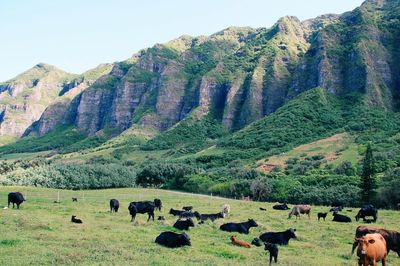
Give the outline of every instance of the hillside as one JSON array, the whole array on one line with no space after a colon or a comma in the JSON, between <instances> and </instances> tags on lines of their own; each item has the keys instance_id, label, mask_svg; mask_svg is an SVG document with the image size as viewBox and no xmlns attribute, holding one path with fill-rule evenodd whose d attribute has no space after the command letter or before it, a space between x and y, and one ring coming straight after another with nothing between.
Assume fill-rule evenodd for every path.
<instances>
[{"instance_id":1,"label":"hillside","mask_svg":"<svg viewBox=\"0 0 400 266\"><path fill-rule=\"evenodd\" d=\"M278 265L355 265L358 257L350 255L355 229L360 224L354 221L348 224L332 223L330 214L325 221L317 222L316 213L321 211L326 212L329 207L313 206L311 220L304 217L297 221L287 219L288 211L274 211L271 203L250 202L161 190L145 189L119 189L74 191L19 187L0 187L0 201L5 202L8 191L20 191L27 197L27 201L22 204L19 210L0 208L0 223L2 227L2 238L0 242L0 264L15 265L27 264L42 265L52 264L63 265L71 264L166 265L180 264L203 265L266 265L269 257L262 247L253 246L249 249L231 245L229 238L232 234L218 229L221 224L227 222L238 222L253 218L259 226L251 229L249 235L237 234L237 238L250 242L265 231L281 231L296 227L297 239L291 239L289 245L279 247ZM177 219L167 213L170 208L178 209L185 205L193 205L195 210L205 213L214 213L219 211L222 205L227 203L231 205L231 214L224 219L213 222L208 221L202 225L197 225L186 233L191 237L192 246L178 249L165 248L154 243L154 238L164 231L181 232L171 226ZM135 222L131 223L127 207L130 201L143 200L152 200L157 197L163 201L164 208L161 213L156 211L155 216L163 215L167 220L146 222L147 215L138 214ZM398 229L399 212L380 210L377 226L393 229ZM108 203L111 198L118 198L121 204L119 212L110 214ZM389 252L388 265L395 265L399 259L394 252ZM82 225L70 223L71 215L76 215L84 221ZM70 197L77 197L79 202L72 202ZM267 212L260 211L259 207L267 208ZM57 198L59 194L60 203L53 203ZM17 249L19 256L14 256Z\"/></svg>"}]
</instances>

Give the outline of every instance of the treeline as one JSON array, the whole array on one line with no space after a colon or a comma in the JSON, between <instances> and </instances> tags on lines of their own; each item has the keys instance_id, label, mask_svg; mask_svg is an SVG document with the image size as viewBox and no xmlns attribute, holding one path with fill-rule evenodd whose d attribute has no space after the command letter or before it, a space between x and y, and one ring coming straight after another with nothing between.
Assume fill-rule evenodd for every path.
<instances>
[{"instance_id":1,"label":"treeline","mask_svg":"<svg viewBox=\"0 0 400 266\"><path fill-rule=\"evenodd\" d=\"M130 166L126 166L118 164L35 164L30 167L16 167L11 171L0 175L0 185L15 185L34 186L54 188L65 189L96 189L107 188L130 187L135 186L136 172L134 168ZM3 163L0 169L4 168L6 164Z\"/></svg>"}]
</instances>

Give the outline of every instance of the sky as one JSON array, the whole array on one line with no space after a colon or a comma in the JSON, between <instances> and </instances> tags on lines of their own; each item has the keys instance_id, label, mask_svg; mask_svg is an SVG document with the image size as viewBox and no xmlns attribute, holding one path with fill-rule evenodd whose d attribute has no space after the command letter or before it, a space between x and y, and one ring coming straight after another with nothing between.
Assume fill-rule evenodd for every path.
<instances>
[{"instance_id":1,"label":"sky","mask_svg":"<svg viewBox=\"0 0 400 266\"><path fill-rule=\"evenodd\" d=\"M0 64L0 81L5 81L15 76L41 62L50 64L71 73L81 73L102 63L110 63L124 60L140 50L158 43L163 43L185 34L193 36L212 34L230 26L270 27L281 17L287 15L297 16L301 21L324 14L331 13L339 14L353 9L361 4L363 0L203 0L199 1L189 0L80 0L0 0Z\"/></svg>"}]
</instances>

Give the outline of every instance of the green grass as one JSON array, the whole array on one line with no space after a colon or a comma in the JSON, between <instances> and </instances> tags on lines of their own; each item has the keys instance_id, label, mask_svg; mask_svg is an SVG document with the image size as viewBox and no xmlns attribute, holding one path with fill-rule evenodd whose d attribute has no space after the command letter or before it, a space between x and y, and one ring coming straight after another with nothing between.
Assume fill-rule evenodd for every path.
<instances>
[{"instance_id":1,"label":"green grass","mask_svg":"<svg viewBox=\"0 0 400 266\"><path fill-rule=\"evenodd\" d=\"M298 240L290 240L289 246L280 246L279 265L356 265L356 256L349 257L355 229L358 223L338 224L330 221L330 215L326 222L317 222L316 213L320 211L326 211L328 207L313 207L311 221L304 217L299 220L287 219L287 211L273 211L271 203L249 202L160 190L144 189L121 189L78 191L72 191L23 187L0 187L0 202L6 203L7 192L20 190L27 198L19 210L7 209L0 209L0 265L67 265L71 264L78 265L266 265L268 256L261 246L247 249L231 245L229 239L232 234L220 231L218 225L228 221L242 221L253 217L259 224L259 228L253 228L249 235L238 235L239 238L249 242L255 237L266 231L278 231L293 227L297 229ZM199 212L216 213L225 202L231 204L231 214L223 220L196 226L187 233L191 236L192 246L179 249L168 249L154 243L155 236L164 231L172 230L175 219L167 213L169 208L179 208L185 205L193 205ZM161 213L155 213L166 217L166 221L146 222L146 216L138 214L136 222L131 224L127 209L128 202L136 200L150 200L156 197L162 198L165 208ZM400 212L380 210L377 226L398 230L398 223ZM120 213L112 214L108 213L108 200L115 197L121 201ZM399 263L399 259L392 251L387 259L390 266ZM72 224L69 217L74 214L84 221L83 225ZM61 204L53 203L59 190ZM260 206L267 207L267 212L258 211ZM71 201L73 196L78 198L78 204Z\"/></svg>"}]
</instances>

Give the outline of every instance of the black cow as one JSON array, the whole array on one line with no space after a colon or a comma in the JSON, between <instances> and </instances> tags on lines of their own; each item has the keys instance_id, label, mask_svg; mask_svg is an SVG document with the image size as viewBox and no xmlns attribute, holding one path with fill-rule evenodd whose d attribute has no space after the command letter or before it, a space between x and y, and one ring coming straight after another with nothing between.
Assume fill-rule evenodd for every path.
<instances>
[{"instance_id":1,"label":"black cow","mask_svg":"<svg viewBox=\"0 0 400 266\"><path fill-rule=\"evenodd\" d=\"M340 214L336 212L334 212L333 215L333 219L332 221L338 222L347 223L351 222L351 218L345 215Z\"/></svg>"},{"instance_id":2,"label":"black cow","mask_svg":"<svg viewBox=\"0 0 400 266\"><path fill-rule=\"evenodd\" d=\"M248 221L247 222L237 223L229 223L223 224L220 226L220 230L230 232L236 232L245 234L249 234L249 229L252 227L256 227L259 225L252 219L248 219Z\"/></svg>"},{"instance_id":3,"label":"black cow","mask_svg":"<svg viewBox=\"0 0 400 266\"><path fill-rule=\"evenodd\" d=\"M157 208L160 212L161 211L163 204L162 206L162 201L160 199L156 198L155 200L154 198L154 203L156 210Z\"/></svg>"},{"instance_id":4,"label":"black cow","mask_svg":"<svg viewBox=\"0 0 400 266\"><path fill-rule=\"evenodd\" d=\"M343 207L339 206L340 207L332 207L330 210L330 212L337 212L342 211Z\"/></svg>"},{"instance_id":5,"label":"black cow","mask_svg":"<svg viewBox=\"0 0 400 266\"><path fill-rule=\"evenodd\" d=\"M8 207L10 207L10 203L14 204L13 205L13 209L15 207L15 203L17 205L17 209L19 209L20 204L22 204L25 200L23 196L20 192L12 192L8 194Z\"/></svg>"},{"instance_id":6,"label":"black cow","mask_svg":"<svg viewBox=\"0 0 400 266\"><path fill-rule=\"evenodd\" d=\"M258 238L254 238L251 243L253 245L260 247L262 245L260 239Z\"/></svg>"},{"instance_id":7,"label":"black cow","mask_svg":"<svg viewBox=\"0 0 400 266\"><path fill-rule=\"evenodd\" d=\"M319 222L322 217L324 221L325 221L327 214L326 212L324 213L319 212L317 215L318 216L318 220Z\"/></svg>"},{"instance_id":8,"label":"black cow","mask_svg":"<svg viewBox=\"0 0 400 266\"><path fill-rule=\"evenodd\" d=\"M268 250L270 254L269 263L270 266L272 265L272 259L274 258L275 263L277 263L278 257L278 255L279 249L277 244L265 243L265 247L264 250Z\"/></svg>"},{"instance_id":9,"label":"black cow","mask_svg":"<svg viewBox=\"0 0 400 266\"><path fill-rule=\"evenodd\" d=\"M259 210L264 211L266 211L268 209L261 207L260 206Z\"/></svg>"},{"instance_id":10,"label":"black cow","mask_svg":"<svg viewBox=\"0 0 400 266\"><path fill-rule=\"evenodd\" d=\"M189 236L186 233L180 234L172 232L162 232L155 240L155 242L161 245L172 248L181 247L187 245L187 246L191 246L191 244Z\"/></svg>"},{"instance_id":11,"label":"black cow","mask_svg":"<svg viewBox=\"0 0 400 266\"><path fill-rule=\"evenodd\" d=\"M278 210L288 210L289 208L286 203L282 203L284 204L275 204L273 207L273 209Z\"/></svg>"},{"instance_id":12,"label":"black cow","mask_svg":"<svg viewBox=\"0 0 400 266\"><path fill-rule=\"evenodd\" d=\"M76 217L74 214L71 218L71 222L79 224L82 224L83 223L81 219L76 218Z\"/></svg>"},{"instance_id":13,"label":"black cow","mask_svg":"<svg viewBox=\"0 0 400 266\"><path fill-rule=\"evenodd\" d=\"M169 214L173 215L174 216L179 216L186 211L182 210L176 210L171 208L169 212Z\"/></svg>"},{"instance_id":14,"label":"black cow","mask_svg":"<svg viewBox=\"0 0 400 266\"><path fill-rule=\"evenodd\" d=\"M189 227L193 227L195 226L193 220L191 218L187 218L189 219L183 220L178 219L173 226L174 227L180 230L189 230Z\"/></svg>"},{"instance_id":15,"label":"black cow","mask_svg":"<svg viewBox=\"0 0 400 266\"><path fill-rule=\"evenodd\" d=\"M188 211L184 211L180 213L179 217L182 218L190 218L197 217L199 215L197 211L195 212Z\"/></svg>"},{"instance_id":16,"label":"black cow","mask_svg":"<svg viewBox=\"0 0 400 266\"><path fill-rule=\"evenodd\" d=\"M262 234L259 238L264 242L281 245L288 245L290 239L292 238L296 238L296 234L295 233L296 229L293 229L291 228L287 230L282 232L267 232Z\"/></svg>"},{"instance_id":17,"label":"black cow","mask_svg":"<svg viewBox=\"0 0 400 266\"><path fill-rule=\"evenodd\" d=\"M79 200L75 197L72 197L72 202L77 202Z\"/></svg>"},{"instance_id":18,"label":"black cow","mask_svg":"<svg viewBox=\"0 0 400 266\"><path fill-rule=\"evenodd\" d=\"M131 202L129 205L128 209L130 213L131 217L131 221L134 221L137 213L141 213L142 214L147 213L148 215L148 221L149 221L151 217L154 222L154 214L155 206L154 202L148 201L142 201L140 202Z\"/></svg>"},{"instance_id":19,"label":"black cow","mask_svg":"<svg viewBox=\"0 0 400 266\"><path fill-rule=\"evenodd\" d=\"M364 205L359 211L356 216L356 221L360 221L359 220L361 217L365 222L365 217L369 216L373 217L375 223L377 219L378 210L372 205Z\"/></svg>"},{"instance_id":20,"label":"black cow","mask_svg":"<svg viewBox=\"0 0 400 266\"><path fill-rule=\"evenodd\" d=\"M193 210L193 206L184 206L182 209L186 211L192 211Z\"/></svg>"},{"instance_id":21,"label":"black cow","mask_svg":"<svg viewBox=\"0 0 400 266\"><path fill-rule=\"evenodd\" d=\"M195 212L195 215L197 219L202 221L203 222L207 220L211 220L213 222L218 219L221 218L225 218L224 213L220 212L221 213L211 214L200 214L197 212Z\"/></svg>"},{"instance_id":22,"label":"black cow","mask_svg":"<svg viewBox=\"0 0 400 266\"><path fill-rule=\"evenodd\" d=\"M110 210L111 214L113 212L118 212L119 207L120 205L119 206L119 201L116 199L111 199L110 202Z\"/></svg>"}]
</instances>

